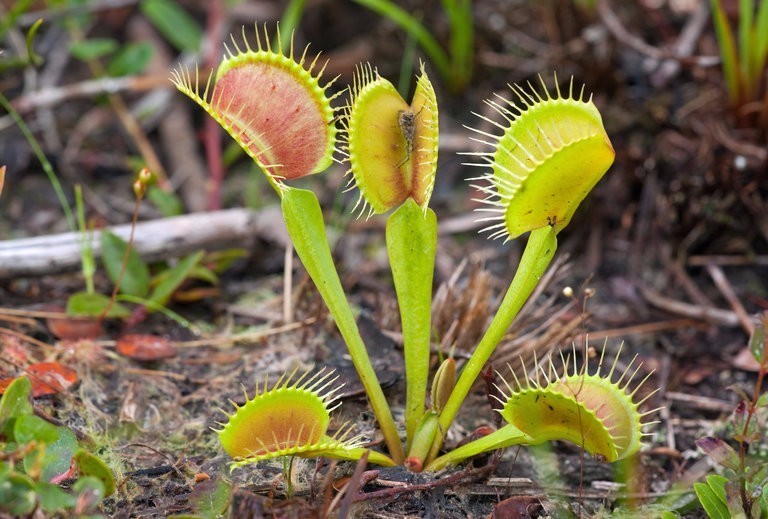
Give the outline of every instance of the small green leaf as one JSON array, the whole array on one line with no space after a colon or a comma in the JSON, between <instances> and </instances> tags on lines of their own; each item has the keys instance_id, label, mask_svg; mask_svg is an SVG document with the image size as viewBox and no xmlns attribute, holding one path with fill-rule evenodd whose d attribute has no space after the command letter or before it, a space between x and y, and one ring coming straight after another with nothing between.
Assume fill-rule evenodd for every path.
<instances>
[{"instance_id":1,"label":"small green leaf","mask_svg":"<svg viewBox=\"0 0 768 519\"><path fill-rule=\"evenodd\" d=\"M8 386L0 399L0 434L5 435L9 439L13 439L9 431L4 431L6 424L10 427L14 426L12 421L21 416L33 414L33 407L30 401L31 383L27 377L19 377Z\"/></svg>"},{"instance_id":2,"label":"small green leaf","mask_svg":"<svg viewBox=\"0 0 768 519\"><path fill-rule=\"evenodd\" d=\"M105 498L115 492L115 483L113 474L104 462L99 458L93 454L83 449L79 449L74 455L74 460L77 466L80 476L91 476L101 481L103 485Z\"/></svg>"},{"instance_id":3,"label":"small green leaf","mask_svg":"<svg viewBox=\"0 0 768 519\"><path fill-rule=\"evenodd\" d=\"M74 42L70 44L70 54L76 58L85 61L97 58L114 53L118 48L118 42L110 38L94 38L86 40Z\"/></svg>"},{"instance_id":4,"label":"small green leaf","mask_svg":"<svg viewBox=\"0 0 768 519\"><path fill-rule=\"evenodd\" d=\"M36 502L34 483L28 476L17 472L11 472L7 474L0 474L0 510L8 513L14 516L20 516L30 514L34 509Z\"/></svg>"},{"instance_id":5,"label":"small green leaf","mask_svg":"<svg viewBox=\"0 0 768 519\"><path fill-rule=\"evenodd\" d=\"M154 303L161 305L165 305L170 299L172 295L189 276L192 271L200 262L205 254L202 250L181 260L175 267L164 272L160 281L155 287L148 299Z\"/></svg>"},{"instance_id":6,"label":"small green leaf","mask_svg":"<svg viewBox=\"0 0 768 519\"><path fill-rule=\"evenodd\" d=\"M73 316L85 316L98 317L109 305L110 298L102 294L94 293L78 292L69 297L67 302L66 313ZM114 302L106 316L112 318L125 318L131 315L130 309L116 302Z\"/></svg>"},{"instance_id":7,"label":"small green leaf","mask_svg":"<svg viewBox=\"0 0 768 519\"><path fill-rule=\"evenodd\" d=\"M66 428L54 425L34 415L25 415L18 418L14 426L14 435L18 443L26 443L35 442L44 444L39 451L34 452L24 458L24 470L29 473L39 465L40 471L40 480L49 481L55 476L63 473L68 470L73 455L78 449L77 439L72 431Z\"/></svg>"},{"instance_id":8,"label":"small green leaf","mask_svg":"<svg viewBox=\"0 0 768 519\"><path fill-rule=\"evenodd\" d=\"M103 482L98 478L90 476L85 476L78 479L75 483L72 488L77 495L78 499L81 503L83 508L88 509L94 508L105 498L105 490Z\"/></svg>"},{"instance_id":9,"label":"small green leaf","mask_svg":"<svg viewBox=\"0 0 768 519\"><path fill-rule=\"evenodd\" d=\"M726 502L721 499L718 494L706 483L696 482L694 485L694 490L702 506L710 519L730 519L730 514L727 507Z\"/></svg>"},{"instance_id":10,"label":"small green leaf","mask_svg":"<svg viewBox=\"0 0 768 519\"><path fill-rule=\"evenodd\" d=\"M64 491L57 485L50 483L41 481L36 483L35 488L41 508L47 512L60 512L67 508L71 508L75 506L76 502L75 498Z\"/></svg>"},{"instance_id":11,"label":"small green leaf","mask_svg":"<svg viewBox=\"0 0 768 519\"><path fill-rule=\"evenodd\" d=\"M43 22L42 18L34 22L27 33L26 40L26 46L29 63L34 66L42 65L44 61L43 57L36 53L34 49L34 40Z\"/></svg>"},{"instance_id":12,"label":"small green leaf","mask_svg":"<svg viewBox=\"0 0 768 519\"><path fill-rule=\"evenodd\" d=\"M751 353L758 363L758 364L762 364L765 351L768 343L766 341L765 329L762 324L758 324L755 328L750 341L749 348Z\"/></svg>"},{"instance_id":13,"label":"small green leaf","mask_svg":"<svg viewBox=\"0 0 768 519\"><path fill-rule=\"evenodd\" d=\"M121 293L144 298L149 293L150 277L149 269L134 248L130 248L121 281L120 288ZM102 262L112 283L116 284L120 276L129 246L123 239L111 232L105 230L101 235L101 244Z\"/></svg>"},{"instance_id":14,"label":"small green leaf","mask_svg":"<svg viewBox=\"0 0 768 519\"><path fill-rule=\"evenodd\" d=\"M167 40L179 50L195 51L199 49L202 39L202 31L198 23L182 8L177 3L170 0L143 0L140 5L141 11Z\"/></svg>"},{"instance_id":15,"label":"small green leaf","mask_svg":"<svg viewBox=\"0 0 768 519\"><path fill-rule=\"evenodd\" d=\"M189 278L196 279L207 282L213 285L217 285L219 281L218 276L210 269L202 265L197 265L190 271Z\"/></svg>"},{"instance_id":16,"label":"small green leaf","mask_svg":"<svg viewBox=\"0 0 768 519\"><path fill-rule=\"evenodd\" d=\"M147 196L150 202L166 217L175 216L183 214L184 210L183 204L180 198L172 192L165 191L156 186L150 186L147 192Z\"/></svg>"},{"instance_id":17,"label":"small green leaf","mask_svg":"<svg viewBox=\"0 0 768 519\"><path fill-rule=\"evenodd\" d=\"M196 485L189 499L194 511L202 517L211 519L221 517L225 512L229 504L232 486L222 480L209 480Z\"/></svg>"},{"instance_id":18,"label":"small green leaf","mask_svg":"<svg viewBox=\"0 0 768 519\"><path fill-rule=\"evenodd\" d=\"M720 465L733 471L738 473L740 466L740 458L737 452L729 445L724 441L715 437L704 437L699 439L694 443L714 461Z\"/></svg>"},{"instance_id":19,"label":"small green leaf","mask_svg":"<svg viewBox=\"0 0 768 519\"><path fill-rule=\"evenodd\" d=\"M232 249L227 249L211 252L206 255L203 261L214 273L219 274L225 271L238 259L246 257L248 253L245 249L239 248L234 248Z\"/></svg>"},{"instance_id":20,"label":"small green leaf","mask_svg":"<svg viewBox=\"0 0 768 519\"><path fill-rule=\"evenodd\" d=\"M768 407L768 392L761 394L756 403L756 407Z\"/></svg>"},{"instance_id":21,"label":"small green leaf","mask_svg":"<svg viewBox=\"0 0 768 519\"><path fill-rule=\"evenodd\" d=\"M729 479L724 476L717 474L713 474L706 477L706 481L708 485L722 502L727 504L728 502L726 489L726 485Z\"/></svg>"},{"instance_id":22,"label":"small green leaf","mask_svg":"<svg viewBox=\"0 0 768 519\"><path fill-rule=\"evenodd\" d=\"M143 73L151 60L154 50L152 44L148 42L136 42L124 46L109 63L107 67L108 74L112 76L121 76L134 75Z\"/></svg>"},{"instance_id":23,"label":"small green leaf","mask_svg":"<svg viewBox=\"0 0 768 519\"><path fill-rule=\"evenodd\" d=\"M678 519L679 517L680 516L676 513L671 511L662 511L660 515L661 519Z\"/></svg>"}]
</instances>

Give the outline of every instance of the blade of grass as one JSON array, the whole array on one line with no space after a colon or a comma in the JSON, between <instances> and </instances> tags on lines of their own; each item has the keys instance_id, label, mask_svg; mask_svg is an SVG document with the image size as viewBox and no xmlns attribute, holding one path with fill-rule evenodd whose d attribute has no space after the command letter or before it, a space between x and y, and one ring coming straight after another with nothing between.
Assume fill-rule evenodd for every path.
<instances>
[{"instance_id":1,"label":"blade of grass","mask_svg":"<svg viewBox=\"0 0 768 519\"><path fill-rule=\"evenodd\" d=\"M442 77L447 78L452 78L451 65L448 57L437 41L427 29L415 18L406 11L388 0L353 0L357 3L374 11L388 19L413 36L422 48L428 55L431 61Z\"/></svg>"},{"instance_id":2,"label":"blade of grass","mask_svg":"<svg viewBox=\"0 0 768 519\"><path fill-rule=\"evenodd\" d=\"M409 98L410 84L413 71L416 54L416 48L417 42L411 33L407 33L407 38L405 43L397 85L398 93L405 99Z\"/></svg>"},{"instance_id":3,"label":"blade of grass","mask_svg":"<svg viewBox=\"0 0 768 519\"><path fill-rule=\"evenodd\" d=\"M79 184L75 186L75 195L78 225L81 235L80 251L81 259L81 267L86 286L86 292L92 295L95 291L94 284L94 276L96 268L93 253L92 244L93 232L86 225L84 210L84 206L81 187Z\"/></svg>"},{"instance_id":4,"label":"blade of grass","mask_svg":"<svg viewBox=\"0 0 768 519\"><path fill-rule=\"evenodd\" d=\"M286 49L289 47L291 38L296 28L299 24L302 18L304 10L306 4L306 0L290 0L284 10L280 20L280 42L281 48Z\"/></svg>"},{"instance_id":5,"label":"blade of grass","mask_svg":"<svg viewBox=\"0 0 768 519\"><path fill-rule=\"evenodd\" d=\"M713 23L715 28L722 61L722 67L730 99L732 104L736 105L740 104L741 96L741 83L738 68L738 57L736 49L736 45L733 34L720 0L711 0Z\"/></svg>"},{"instance_id":6,"label":"blade of grass","mask_svg":"<svg viewBox=\"0 0 768 519\"><path fill-rule=\"evenodd\" d=\"M751 66L756 83L759 84L763 73L768 55L768 1L761 1L759 5L757 15L753 29L754 38L752 42L754 46L752 54L752 61Z\"/></svg>"},{"instance_id":7,"label":"blade of grass","mask_svg":"<svg viewBox=\"0 0 768 519\"><path fill-rule=\"evenodd\" d=\"M751 66L752 60L752 56L755 50L752 46L752 35L754 12L754 0L739 0L739 13L738 34L739 46L738 50L739 54L739 68L744 80L745 99L751 99L754 93L755 83L755 78L752 74L753 71Z\"/></svg>"},{"instance_id":8,"label":"blade of grass","mask_svg":"<svg viewBox=\"0 0 768 519\"><path fill-rule=\"evenodd\" d=\"M753 24L754 4L754 0L739 0L739 10L738 33L739 46L738 49L740 66L744 75L745 82L748 89L751 84L751 77L749 64L751 61L751 35Z\"/></svg>"},{"instance_id":9,"label":"blade of grass","mask_svg":"<svg viewBox=\"0 0 768 519\"><path fill-rule=\"evenodd\" d=\"M454 77L453 88L460 89L468 83L472 74L474 51L474 29L472 13L472 0L442 0L443 7L448 16L451 29L450 53Z\"/></svg>"}]
</instances>

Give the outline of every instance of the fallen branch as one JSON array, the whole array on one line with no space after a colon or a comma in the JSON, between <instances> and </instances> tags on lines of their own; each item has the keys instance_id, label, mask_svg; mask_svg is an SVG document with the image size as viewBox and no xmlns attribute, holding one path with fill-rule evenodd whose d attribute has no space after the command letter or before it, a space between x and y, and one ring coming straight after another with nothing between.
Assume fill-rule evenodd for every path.
<instances>
[{"instance_id":1,"label":"fallen branch","mask_svg":"<svg viewBox=\"0 0 768 519\"><path fill-rule=\"evenodd\" d=\"M177 257L201 249L209 250L230 247L248 247L257 236L284 246L289 242L278 207L257 211L239 208L207 213L198 213L137 223L134 247L145 261L155 261L171 257ZM80 267L82 239L81 233L67 233L0 242L0 279L51 274L75 270ZM130 236L130 225L125 224L107 229L125 240ZM94 256L100 257L100 240L101 230L95 230L91 237Z\"/></svg>"},{"instance_id":2,"label":"fallen branch","mask_svg":"<svg viewBox=\"0 0 768 519\"><path fill-rule=\"evenodd\" d=\"M653 306L671 313L693 319L704 321L716 326L739 327L741 324L739 317L735 312L723 309L691 304L671 299L663 296L654 290L646 287L641 286L640 291L647 302Z\"/></svg>"}]
</instances>

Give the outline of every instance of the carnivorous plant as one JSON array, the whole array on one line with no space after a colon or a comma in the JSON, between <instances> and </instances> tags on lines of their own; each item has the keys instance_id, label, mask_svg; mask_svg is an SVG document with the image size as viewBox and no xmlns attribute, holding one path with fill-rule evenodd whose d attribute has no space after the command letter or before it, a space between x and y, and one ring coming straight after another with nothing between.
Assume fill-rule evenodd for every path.
<instances>
[{"instance_id":1,"label":"carnivorous plant","mask_svg":"<svg viewBox=\"0 0 768 519\"><path fill-rule=\"evenodd\" d=\"M414 471L438 470L483 452L519 444L534 444L556 439L570 440L602 459L613 461L633 455L641 446L643 418L634 399L641 384L629 387L640 366L616 373L616 360L606 373L601 354L596 369L589 370L586 359L578 368L575 355L562 359L562 373L558 374L552 361L537 363L534 372L501 388L499 412L507 424L495 432L442 454L444 438L470 388L553 258L559 232L571 222L575 210L613 162L614 152L594 103L570 83L567 92L550 92L542 80L542 90L512 86L515 102L499 97L486 101L501 121L483 117L498 133L473 130L488 151L471 153L485 171L480 177L491 237L511 240L529 232L524 253L504 299L482 339L456 379L456 359L446 358L433 377L428 403L432 284L437 242L437 216L428 206L436 177L438 152L438 106L434 89L422 64L412 101L408 104L391 84L367 63L357 68L345 107L333 109L328 83L319 84L324 67L316 71L318 58L307 60L307 48L297 58L293 46L270 48L268 33L256 30L256 48L236 42L200 93L198 72L175 70L173 80L177 87L212 115L257 163L281 199L284 218L296 251L334 318L367 394L385 440L387 453L369 450L346 426L335 436L327 436L330 412L338 406L336 378L327 370L283 377L271 388L267 382L231 414L218 433L225 451L235 459L234 466L285 455L358 459L368 452L370 462L382 465L403 464ZM358 210L367 216L388 212L386 242L402 322L407 390L404 429L399 430L375 373L335 267L326 236L322 211L313 192L288 186L286 182L327 169L335 152L349 165L350 188L359 188ZM342 129L338 145L335 122L338 118Z\"/></svg>"}]
</instances>

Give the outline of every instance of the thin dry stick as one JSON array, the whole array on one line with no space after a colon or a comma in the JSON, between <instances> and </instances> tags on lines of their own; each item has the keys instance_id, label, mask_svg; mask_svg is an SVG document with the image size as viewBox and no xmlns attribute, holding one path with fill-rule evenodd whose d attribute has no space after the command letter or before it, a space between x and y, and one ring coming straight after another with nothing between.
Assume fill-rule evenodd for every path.
<instances>
[{"instance_id":1,"label":"thin dry stick","mask_svg":"<svg viewBox=\"0 0 768 519\"><path fill-rule=\"evenodd\" d=\"M673 320L660 321L610 329L593 331L589 332L589 338L592 340L600 340L617 337L624 337L630 335L646 334L678 329L689 329L695 327L702 327L702 322L690 319L671 319Z\"/></svg>"},{"instance_id":2,"label":"thin dry stick","mask_svg":"<svg viewBox=\"0 0 768 519\"><path fill-rule=\"evenodd\" d=\"M63 86L44 88L24 95L14 100L13 105L19 113L25 113L37 109L58 105L68 100L87 97L92 97L105 94L112 94L124 91L136 92L140 91L151 90L162 87L171 88L166 74L162 75L131 76L121 77L107 77L88 80Z\"/></svg>"},{"instance_id":3,"label":"thin dry stick","mask_svg":"<svg viewBox=\"0 0 768 519\"><path fill-rule=\"evenodd\" d=\"M699 6L688 19L677 40L672 46L673 52L679 59L667 59L662 62L657 70L652 76L653 84L660 86L665 84L679 72L680 68L681 62L691 55L695 49L702 32L710 19L709 12L709 6L707 2L700 2Z\"/></svg>"},{"instance_id":4,"label":"thin dry stick","mask_svg":"<svg viewBox=\"0 0 768 519\"><path fill-rule=\"evenodd\" d=\"M706 267L708 273L719 290L729 303L737 316L742 327L750 337L753 334L755 326L753 321L749 316L744 307L739 300L732 287L721 268L711 264Z\"/></svg>"},{"instance_id":5,"label":"thin dry stick","mask_svg":"<svg viewBox=\"0 0 768 519\"><path fill-rule=\"evenodd\" d=\"M760 256L723 255L722 255L700 255L696 256L690 256L687 261L687 265L700 267L709 265L728 266L768 266L768 256L764 255Z\"/></svg>"},{"instance_id":6,"label":"thin dry stick","mask_svg":"<svg viewBox=\"0 0 768 519\"><path fill-rule=\"evenodd\" d=\"M358 462L352 475L349 479L343 491L336 496L330 506L329 510L333 510L337 501L341 498L341 503L339 508L338 515L339 519L345 519L349 516L353 500L365 482L363 480L363 473L367 464L369 451L366 451Z\"/></svg>"},{"instance_id":7,"label":"thin dry stick","mask_svg":"<svg viewBox=\"0 0 768 519\"><path fill-rule=\"evenodd\" d=\"M179 381L183 381L188 380L189 376L173 372L152 369L130 368L123 369L123 373L136 375L140 375L143 377L157 377L168 378Z\"/></svg>"},{"instance_id":8,"label":"thin dry stick","mask_svg":"<svg viewBox=\"0 0 768 519\"><path fill-rule=\"evenodd\" d=\"M720 63L720 56L695 56L691 57L683 55L679 55L673 50L665 48L659 48L651 45L632 33L624 26L619 18L612 10L608 0L597 0L596 5L596 9L604 25L618 41L640 53L659 61L666 59L674 59L683 63L706 67L714 66Z\"/></svg>"},{"instance_id":9,"label":"thin dry stick","mask_svg":"<svg viewBox=\"0 0 768 519\"><path fill-rule=\"evenodd\" d=\"M33 319L25 317L21 317L8 315L4 315L0 311L0 321L4 321L21 325L30 326L34 326L37 322Z\"/></svg>"},{"instance_id":10,"label":"thin dry stick","mask_svg":"<svg viewBox=\"0 0 768 519\"><path fill-rule=\"evenodd\" d=\"M136 225L134 248L144 260L150 262L186 254L202 249L210 250L230 246L245 246L258 235L284 244L282 237L269 210L258 212L242 208L237 208L210 213L198 213L141 222ZM33 275L47 275L78 268L80 264L80 245L82 238L79 232L66 233L14 240L0 241L0 278L13 278ZM124 224L107 229L124 240L130 238L131 224ZM95 256L100 257L100 230L93 232L93 248Z\"/></svg>"},{"instance_id":11,"label":"thin dry stick","mask_svg":"<svg viewBox=\"0 0 768 519\"><path fill-rule=\"evenodd\" d=\"M295 322L261 331L234 335L230 336L188 341L176 342L171 343L176 347L185 348L208 346L220 346L233 344L243 342L255 342L268 336L280 334L295 330L312 324L317 321L317 317L311 317L301 321Z\"/></svg>"},{"instance_id":12,"label":"thin dry stick","mask_svg":"<svg viewBox=\"0 0 768 519\"><path fill-rule=\"evenodd\" d=\"M667 298L652 289L640 286L639 288L644 298L652 305L663 310L716 325L736 327L741 325L739 318L736 313L731 311L691 304Z\"/></svg>"},{"instance_id":13,"label":"thin dry stick","mask_svg":"<svg viewBox=\"0 0 768 519\"><path fill-rule=\"evenodd\" d=\"M209 116L205 121L203 142L209 174L207 210L217 210L221 208L221 186L224 174L222 163L221 136L221 130L217 122ZM205 58L206 68L213 69L216 65L220 53L219 49L224 18L224 4L222 0L213 0L208 3L208 17L206 28L207 49Z\"/></svg>"},{"instance_id":14,"label":"thin dry stick","mask_svg":"<svg viewBox=\"0 0 768 519\"><path fill-rule=\"evenodd\" d=\"M0 327L0 334L6 334L11 335L20 339L26 342L40 347L44 349L48 350L52 348L52 346L44 342L38 340L32 337L21 332L15 331L15 330L3 327Z\"/></svg>"},{"instance_id":15,"label":"thin dry stick","mask_svg":"<svg viewBox=\"0 0 768 519\"><path fill-rule=\"evenodd\" d=\"M22 310L11 308L0 307L0 315L25 317L34 318L63 318L70 317L65 312L43 311Z\"/></svg>"},{"instance_id":16,"label":"thin dry stick","mask_svg":"<svg viewBox=\"0 0 768 519\"><path fill-rule=\"evenodd\" d=\"M667 392L665 395L668 400L672 402L682 402L690 405L699 410L711 411L723 413L731 413L734 407L733 403L718 399L685 393L675 392Z\"/></svg>"}]
</instances>

